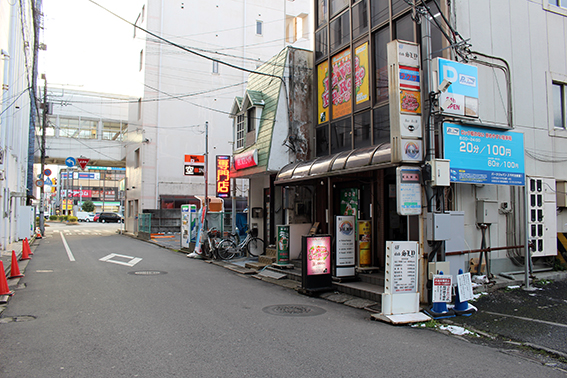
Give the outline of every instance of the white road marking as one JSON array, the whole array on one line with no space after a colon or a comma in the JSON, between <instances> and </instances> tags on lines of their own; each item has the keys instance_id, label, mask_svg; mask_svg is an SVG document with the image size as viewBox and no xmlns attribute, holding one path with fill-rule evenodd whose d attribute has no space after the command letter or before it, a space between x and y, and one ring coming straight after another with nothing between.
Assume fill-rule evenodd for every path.
<instances>
[{"instance_id":1,"label":"white road marking","mask_svg":"<svg viewBox=\"0 0 567 378\"><path fill-rule=\"evenodd\" d=\"M132 267L142 260L142 258L140 258L129 256L117 254L112 253L112 254L106 256L98 260L100 261L113 263L127 266ZM112 259L116 257L127 259L131 259L129 260L131 261L127 262L112 260Z\"/></svg>"},{"instance_id":2,"label":"white road marking","mask_svg":"<svg viewBox=\"0 0 567 378\"><path fill-rule=\"evenodd\" d=\"M60 233L63 243L70 261L72 262L76 261L68 245L64 235L63 233Z\"/></svg>"}]
</instances>

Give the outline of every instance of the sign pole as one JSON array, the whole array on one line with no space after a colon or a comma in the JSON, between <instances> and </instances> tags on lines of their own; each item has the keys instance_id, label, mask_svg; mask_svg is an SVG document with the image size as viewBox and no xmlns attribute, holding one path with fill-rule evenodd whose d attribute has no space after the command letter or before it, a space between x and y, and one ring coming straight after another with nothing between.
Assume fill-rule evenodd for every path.
<instances>
[{"instance_id":1,"label":"sign pole","mask_svg":"<svg viewBox=\"0 0 567 378\"><path fill-rule=\"evenodd\" d=\"M206 121L205 126L205 198L204 203L205 201L204 208L206 212L208 209L208 159L209 161L208 154L208 121ZM204 221L203 226L204 224L204 230L207 230L207 214L205 213Z\"/></svg>"}]
</instances>

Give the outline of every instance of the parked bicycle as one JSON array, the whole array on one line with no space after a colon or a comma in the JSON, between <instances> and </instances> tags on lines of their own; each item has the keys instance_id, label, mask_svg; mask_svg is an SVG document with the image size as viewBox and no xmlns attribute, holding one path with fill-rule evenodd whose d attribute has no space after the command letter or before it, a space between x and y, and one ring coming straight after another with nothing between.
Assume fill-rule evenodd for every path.
<instances>
[{"instance_id":1,"label":"parked bicycle","mask_svg":"<svg viewBox=\"0 0 567 378\"><path fill-rule=\"evenodd\" d=\"M225 239L221 241L218 247L218 253L221 258L226 260L234 258L238 254L247 253L252 256L256 257L264 254L264 241L260 238L256 236L252 236L252 234L249 230L245 239L238 244L230 239Z\"/></svg>"},{"instance_id":2,"label":"parked bicycle","mask_svg":"<svg viewBox=\"0 0 567 378\"><path fill-rule=\"evenodd\" d=\"M219 248L222 241L221 235L219 231L214 228L211 228L205 232L204 239L202 246L202 252L205 257L210 258L216 259L220 259Z\"/></svg>"}]
</instances>

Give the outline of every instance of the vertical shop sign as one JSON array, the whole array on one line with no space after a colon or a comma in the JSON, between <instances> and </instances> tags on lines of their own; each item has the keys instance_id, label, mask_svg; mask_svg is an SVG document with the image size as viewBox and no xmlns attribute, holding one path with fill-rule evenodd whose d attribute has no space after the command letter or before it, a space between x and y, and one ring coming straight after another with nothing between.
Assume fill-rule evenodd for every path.
<instances>
[{"instance_id":1,"label":"vertical shop sign","mask_svg":"<svg viewBox=\"0 0 567 378\"><path fill-rule=\"evenodd\" d=\"M216 158L216 181L217 197L222 198L226 198L230 197L230 156L224 155L218 155Z\"/></svg>"},{"instance_id":2,"label":"vertical shop sign","mask_svg":"<svg viewBox=\"0 0 567 378\"><path fill-rule=\"evenodd\" d=\"M347 49L342 52L332 57L331 76L331 99L333 107L332 108L332 118L335 119L351 113L352 72L351 53L350 49Z\"/></svg>"},{"instance_id":3,"label":"vertical shop sign","mask_svg":"<svg viewBox=\"0 0 567 378\"><path fill-rule=\"evenodd\" d=\"M368 267L372 265L371 258L371 221L367 220L358 220L359 234L358 240L359 256L359 267Z\"/></svg>"},{"instance_id":4,"label":"vertical shop sign","mask_svg":"<svg viewBox=\"0 0 567 378\"><path fill-rule=\"evenodd\" d=\"M277 225L277 259L276 264L285 264L289 263L289 245L290 229L289 225Z\"/></svg>"},{"instance_id":5,"label":"vertical shop sign","mask_svg":"<svg viewBox=\"0 0 567 378\"><path fill-rule=\"evenodd\" d=\"M349 215L351 216L336 216L335 220L336 230L336 255L335 259L336 263L335 277L340 277L355 276L355 255L356 247L355 216Z\"/></svg>"},{"instance_id":6,"label":"vertical shop sign","mask_svg":"<svg viewBox=\"0 0 567 378\"><path fill-rule=\"evenodd\" d=\"M370 100L369 94L370 90L369 79L369 72L368 45L368 41L355 49L355 100L356 106Z\"/></svg>"},{"instance_id":7,"label":"vertical shop sign","mask_svg":"<svg viewBox=\"0 0 567 378\"><path fill-rule=\"evenodd\" d=\"M326 61L317 66L318 105L318 124L319 124L329 121L330 90L329 63Z\"/></svg>"},{"instance_id":8,"label":"vertical shop sign","mask_svg":"<svg viewBox=\"0 0 567 378\"><path fill-rule=\"evenodd\" d=\"M389 266L386 273L390 284L388 288L391 294L412 293L417 293L417 285L418 251L416 242L403 242L399 241L393 242L388 241L387 244L388 254L387 254Z\"/></svg>"}]
</instances>

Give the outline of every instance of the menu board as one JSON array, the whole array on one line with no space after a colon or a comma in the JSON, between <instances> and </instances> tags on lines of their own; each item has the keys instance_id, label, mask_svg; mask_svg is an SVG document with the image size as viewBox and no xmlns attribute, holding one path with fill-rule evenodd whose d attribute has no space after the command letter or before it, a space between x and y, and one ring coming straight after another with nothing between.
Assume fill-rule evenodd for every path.
<instances>
[{"instance_id":1,"label":"menu board","mask_svg":"<svg viewBox=\"0 0 567 378\"><path fill-rule=\"evenodd\" d=\"M389 268L386 273L390 284L386 285L390 294L412 293L416 293L418 280L417 274L418 264L418 246L417 242L391 241L387 241L387 257L390 261Z\"/></svg>"}]
</instances>

